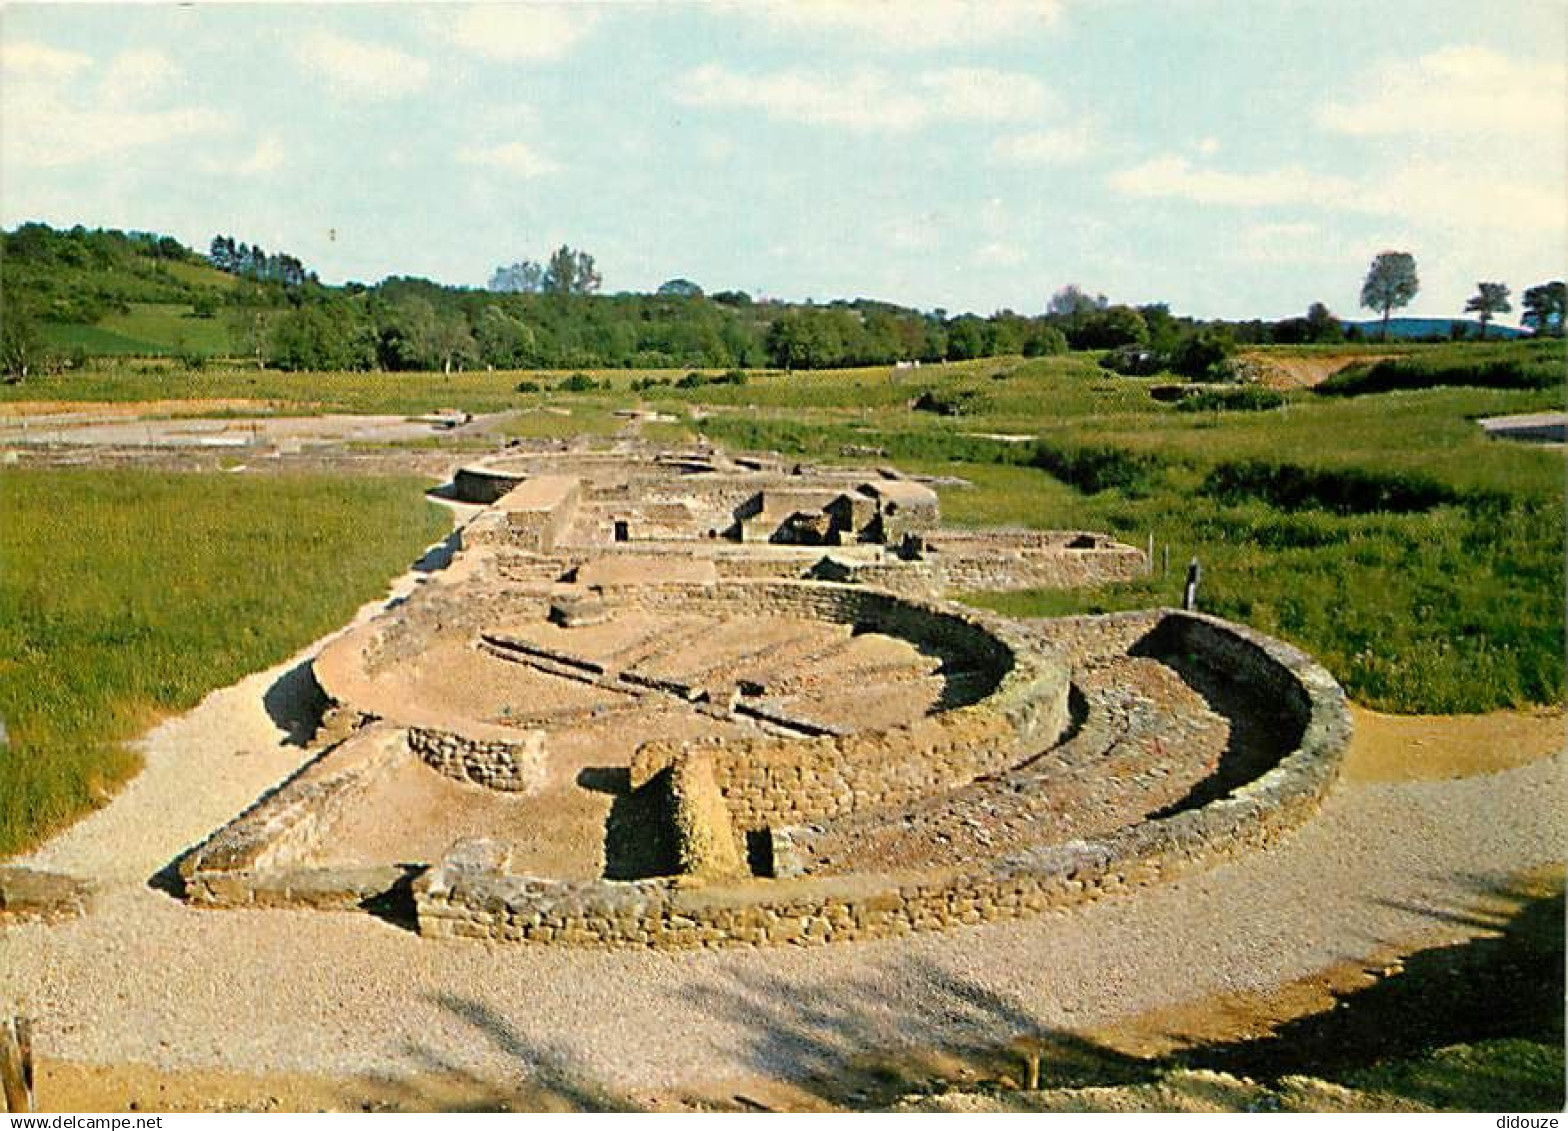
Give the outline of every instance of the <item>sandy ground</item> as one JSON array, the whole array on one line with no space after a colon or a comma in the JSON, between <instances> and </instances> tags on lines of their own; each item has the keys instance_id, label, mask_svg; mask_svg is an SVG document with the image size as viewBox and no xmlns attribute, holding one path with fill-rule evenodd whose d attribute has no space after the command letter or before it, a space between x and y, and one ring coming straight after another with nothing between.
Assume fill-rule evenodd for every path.
<instances>
[{"instance_id":1,"label":"sandy ground","mask_svg":"<svg viewBox=\"0 0 1568 1131\"><path fill-rule=\"evenodd\" d=\"M96 401L18 401L0 404L0 426L16 423L16 418L25 418L34 423L85 423L130 418L203 415L211 413L236 412L262 413L271 411L273 403L263 400L236 398L208 398L204 399L136 401L130 402Z\"/></svg>"},{"instance_id":2,"label":"sandy ground","mask_svg":"<svg viewBox=\"0 0 1568 1131\"><path fill-rule=\"evenodd\" d=\"M148 446L153 447L218 447L242 449L262 445L334 444L345 442L395 442L449 435L452 430L399 415L356 415L336 414L306 417L275 416L218 418L139 418L104 421L66 414L28 418L12 423L0 419L0 444L59 444L96 447Z\"/></svg>"},{"instance_id":3,"label":"sandy ground","mask_svg":"<svg viewBox=\"0 0 1568 1131\"><path fill-rule=\"evenodd\" d=\"M841 1070L872 1050L1003 1045L1010 1034L1089 1030L1216 995L1261 994L1326 969L1477 930L1467 910L1525 870L1561 862L1565 849L1559 741L1555 755L1492 773L1479 752L1467 777L1371 782L1352 771L1318 818L1281 847L1167 887L1058 915L943 934L828 948L664 954L432 943L367 915L297 912L194 911L130 878L145 867L86 865L122 843L146 866L191 840L189 832L163 834L161 850L142 825L169 823L190 791L168 779L161 806L149 807L151 786L127 794L40 853L37 862L72 863L109 881L92 916L72 923L11 928L0 939L0 965L13 1007L39 1020L46 1108L88 1104L87 1077L144 1107L159 1103L157 1088L228 1072L234 1103L292 1106L455 1105L454 1086L471 1102L629 1106L664 1103L671 1094L716 1088L777 1088ZM1356 764L1420 757L1420 748L1392 726L1358 744ZM233 711L243 696L234 688L169 726L217 726L193 716ZM1524 729L1561 735L1561 717L1537 716ZM233 757L208 746L187 755L198 761ZM1415 720L1416 738L1436 723Z\"/></svg>"},{"instance_id":4,"label":"sandy ground","mask_svg":"<svg viewBox=\"0 0 1568 1131\"><path fill-rule=\"evenodd\" d=\"M1259 365L1266 372L1262 384L1270 388L1281 390L1309 388L1319 384L1352 365L1371 364L1395 355L1360 354L1284 356L1270 352L1242 354L1243 358Z\"/></svg>"}]
</instances>

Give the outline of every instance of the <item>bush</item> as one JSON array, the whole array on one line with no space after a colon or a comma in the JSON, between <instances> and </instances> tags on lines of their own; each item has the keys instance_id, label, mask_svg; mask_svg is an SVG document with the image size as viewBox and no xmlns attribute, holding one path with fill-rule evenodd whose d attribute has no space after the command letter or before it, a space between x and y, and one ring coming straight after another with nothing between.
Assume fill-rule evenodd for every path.
<instances>
[{"instance_id":1,"label":"bush","mask_svg":"<svg viewBox=\"0 0 1568 1131\"><path fill-rule=\"evenodd\" d=\"M1101 367L1125 376L1150 376L1165 369L1165 362L1162 355L1149 347L1138 345L1128 345L1113 350L1101 356L1098 363Z\"/></svg>"},{"instance_id":2,"label":"bush","mask_svg":"<svg viewBox=\"0 0 1568 1131\"><path fill-rule=\"evenodd\" d=\"M537 393L541 391L541 386L535 381L526 379L521 381L514 387L514 391L520 393Z\"/></svg>"},{"instance_id":3,"label":"bush","mask_svg":"<svg viewBox=\"0 0 1568 1131\"><path fill-rule=\"evenodd\" d=\"M1515 349L1504 355L1479 353L1477 347L1471 346L1437 352L1430 356L1416 356L1349 367L1315 387L1315 392L1324 395L1353 396L1383 392L1453 386L1512 389L1548 389L1560 386L1562 381L1562 359L1560 350L1526 352Z\"/></svg>"},{"instance_id":4,"label":"bush","mask_svg":"<svg viewBox=\"0 0 1568 1131\"><path fill-rule=\"evenodd\" d=\"M1041 325L1031 332L1024 342L1022 352L1025 357L1051 356L1067 353L1069 349L1069 344L1065 334L1059 329L1053 326Z\"/></svg>"},{"instance_id":5,"label":"bush","mask_svg":"<svg viewBox=\"0 0 1568 1131\"><path fill-rule=\"evenodd\" d=\"M1176 405L1177 409L1184 412L1217 411L1260 411L1274 409L1284 404L1286 399L1280 392L1253 385L1231 388L1194 390L1183 396Z\"/></svg>"},{"instance_id":6,"label":"bush","mask_svg":"<svg viewBox=\"0 0 1568 1131\"><path fill-rule=\"evenodd\" d=\"M986 399L974 390L952 390L940 393L929 389L922 392L911 404L912 411L927 412L942 416L958 416L984 411L987 404Z\"/></svg>"},{"instance_id":7,"label":"bush","mask_svg":"<svg viewBox=\"0 0 1568 1131\"><path fill-rule=\"evenodd\" d=\"M1168 367L1173 371L1194 380L1200 380L1210 377L1234 351L1234 341L1228 332L1210 328L1196 331L1180 340L1167 358Z\"/></svg>"},{"instance_id":8,"label":"bush","mask_svg":"<svg viewBox=\"0 0 1568 1131\"><path fill-rule=\"evenodd\" d=\"M607 381L603 385L581 372L575 372L561 381L557 387L558 391L579 393L580 392L590 392L609 386Z\"/></svg>"}]
</instances>

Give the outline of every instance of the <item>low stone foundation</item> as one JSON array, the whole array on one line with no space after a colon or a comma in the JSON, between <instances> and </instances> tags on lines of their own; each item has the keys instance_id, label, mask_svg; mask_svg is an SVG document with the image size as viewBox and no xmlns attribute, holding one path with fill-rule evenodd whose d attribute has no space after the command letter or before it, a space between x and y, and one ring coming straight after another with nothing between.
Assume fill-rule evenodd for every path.
<instances>
[{"instance_id":1,"label":"low stone foundation","mask_svg":"<svg viewBox=\"0 0 1568 1131\"><path fill-rule=\"evenodd\" d=\"M523 731L518 741L488 741L473 739L460 734L423 728L411 728L406 732L409 746L422 760L442 774L489 788L510 792L526 792L538 787L546 774L545 731L539 730Z\"/></svg>"},{"instance_id":2,"label":"low stone foundation","mask_svg":"<svg viewBox=\"0 0 1568 1131\"><path fill-rule=\"evenodd\" d=\"M1327 673L1296 649L1215 618L1166 611L1106 618L1107 633L1131 646L1151 632L1169 633L1183 646L1234 666L1238 679L1255 683L1259 692L1282 695L1300 722L1300 741L1270 769L1216 801L1099 837L1060 844L1011 845L990 859L931 871L720 883L693 888L672 880L572 883L467 868L446 860L414 882L420 932L434 936L597 945L676 947L788 943L807 944L891 936L998 920L1089 901L1154 883L1272 844L1314 813L1336 776L1351 733L1343 693ZM1065 635L1086 639L1095 633L1092 618L1079 618Z\"/></svg>"}]
</instances>

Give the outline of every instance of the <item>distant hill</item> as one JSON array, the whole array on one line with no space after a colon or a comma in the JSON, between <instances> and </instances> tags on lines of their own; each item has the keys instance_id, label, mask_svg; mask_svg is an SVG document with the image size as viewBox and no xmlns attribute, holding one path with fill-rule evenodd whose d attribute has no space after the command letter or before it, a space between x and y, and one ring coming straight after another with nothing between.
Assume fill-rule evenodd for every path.
<instances>
[{"instance_id":1,"label":"distant hill","mask_svg":"<svg viewBox=\"0 0 1568 1131\"><path fill-rule=\"evenodd\" d=\"M1398 317L1389 319L1388 334L1390 339L1450 338L1452 326L1457 323L1465 325L1469 338L1480 337L1480 323L1474 320L1462 319ZM1381 320L1342 323L1348 332L1352 327L1358 328L1366 338L1377 339L1382 333ZM1501 339L1528 336L1524 331L1492 322L1487 329L1487 337Z\"/></svg>"}]
</instances>

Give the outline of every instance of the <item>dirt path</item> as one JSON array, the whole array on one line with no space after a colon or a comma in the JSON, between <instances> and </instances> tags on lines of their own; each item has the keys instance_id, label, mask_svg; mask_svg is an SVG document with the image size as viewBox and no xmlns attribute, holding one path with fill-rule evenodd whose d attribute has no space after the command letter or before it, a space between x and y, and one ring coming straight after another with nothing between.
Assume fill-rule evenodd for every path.
<instances>
[{"instance_id":1,"label":"dirt path","mask_svg":"<svg viewBox=\"0 0 1568 1131\"><path fill-rule=\"evenodd\" d=\"M179 1087L196 1088L197 1106L316 1106L500 1104L628 1107L666 1104L671 1093L744 1086L808 1104L813 1076L851 1074L869 1050L993 1048L1020 1033L1087 1032L1218 995L1264 995L1317 972L1478 929L1466 911L1524 870L1560 863L1565 852L1560 714L1466 721L1361 717L1365 729L1344 781L1319 816L1280 848L1156 890L1062 914L935 935L827 948L657 954L430 942L367 915L193 910L143 884L145 878L303 756L259 699L278 681L257 675L149 735L149 769L130 791L38 852L33 862L94 875L107 885L94 914L73 923L16 927L0 933L0 969L11 1006L39 1020L45 1107L176 1106ZM1441 781L1411 771L1436 736L1453 734Z\"/></svg>"}]
</instances>

